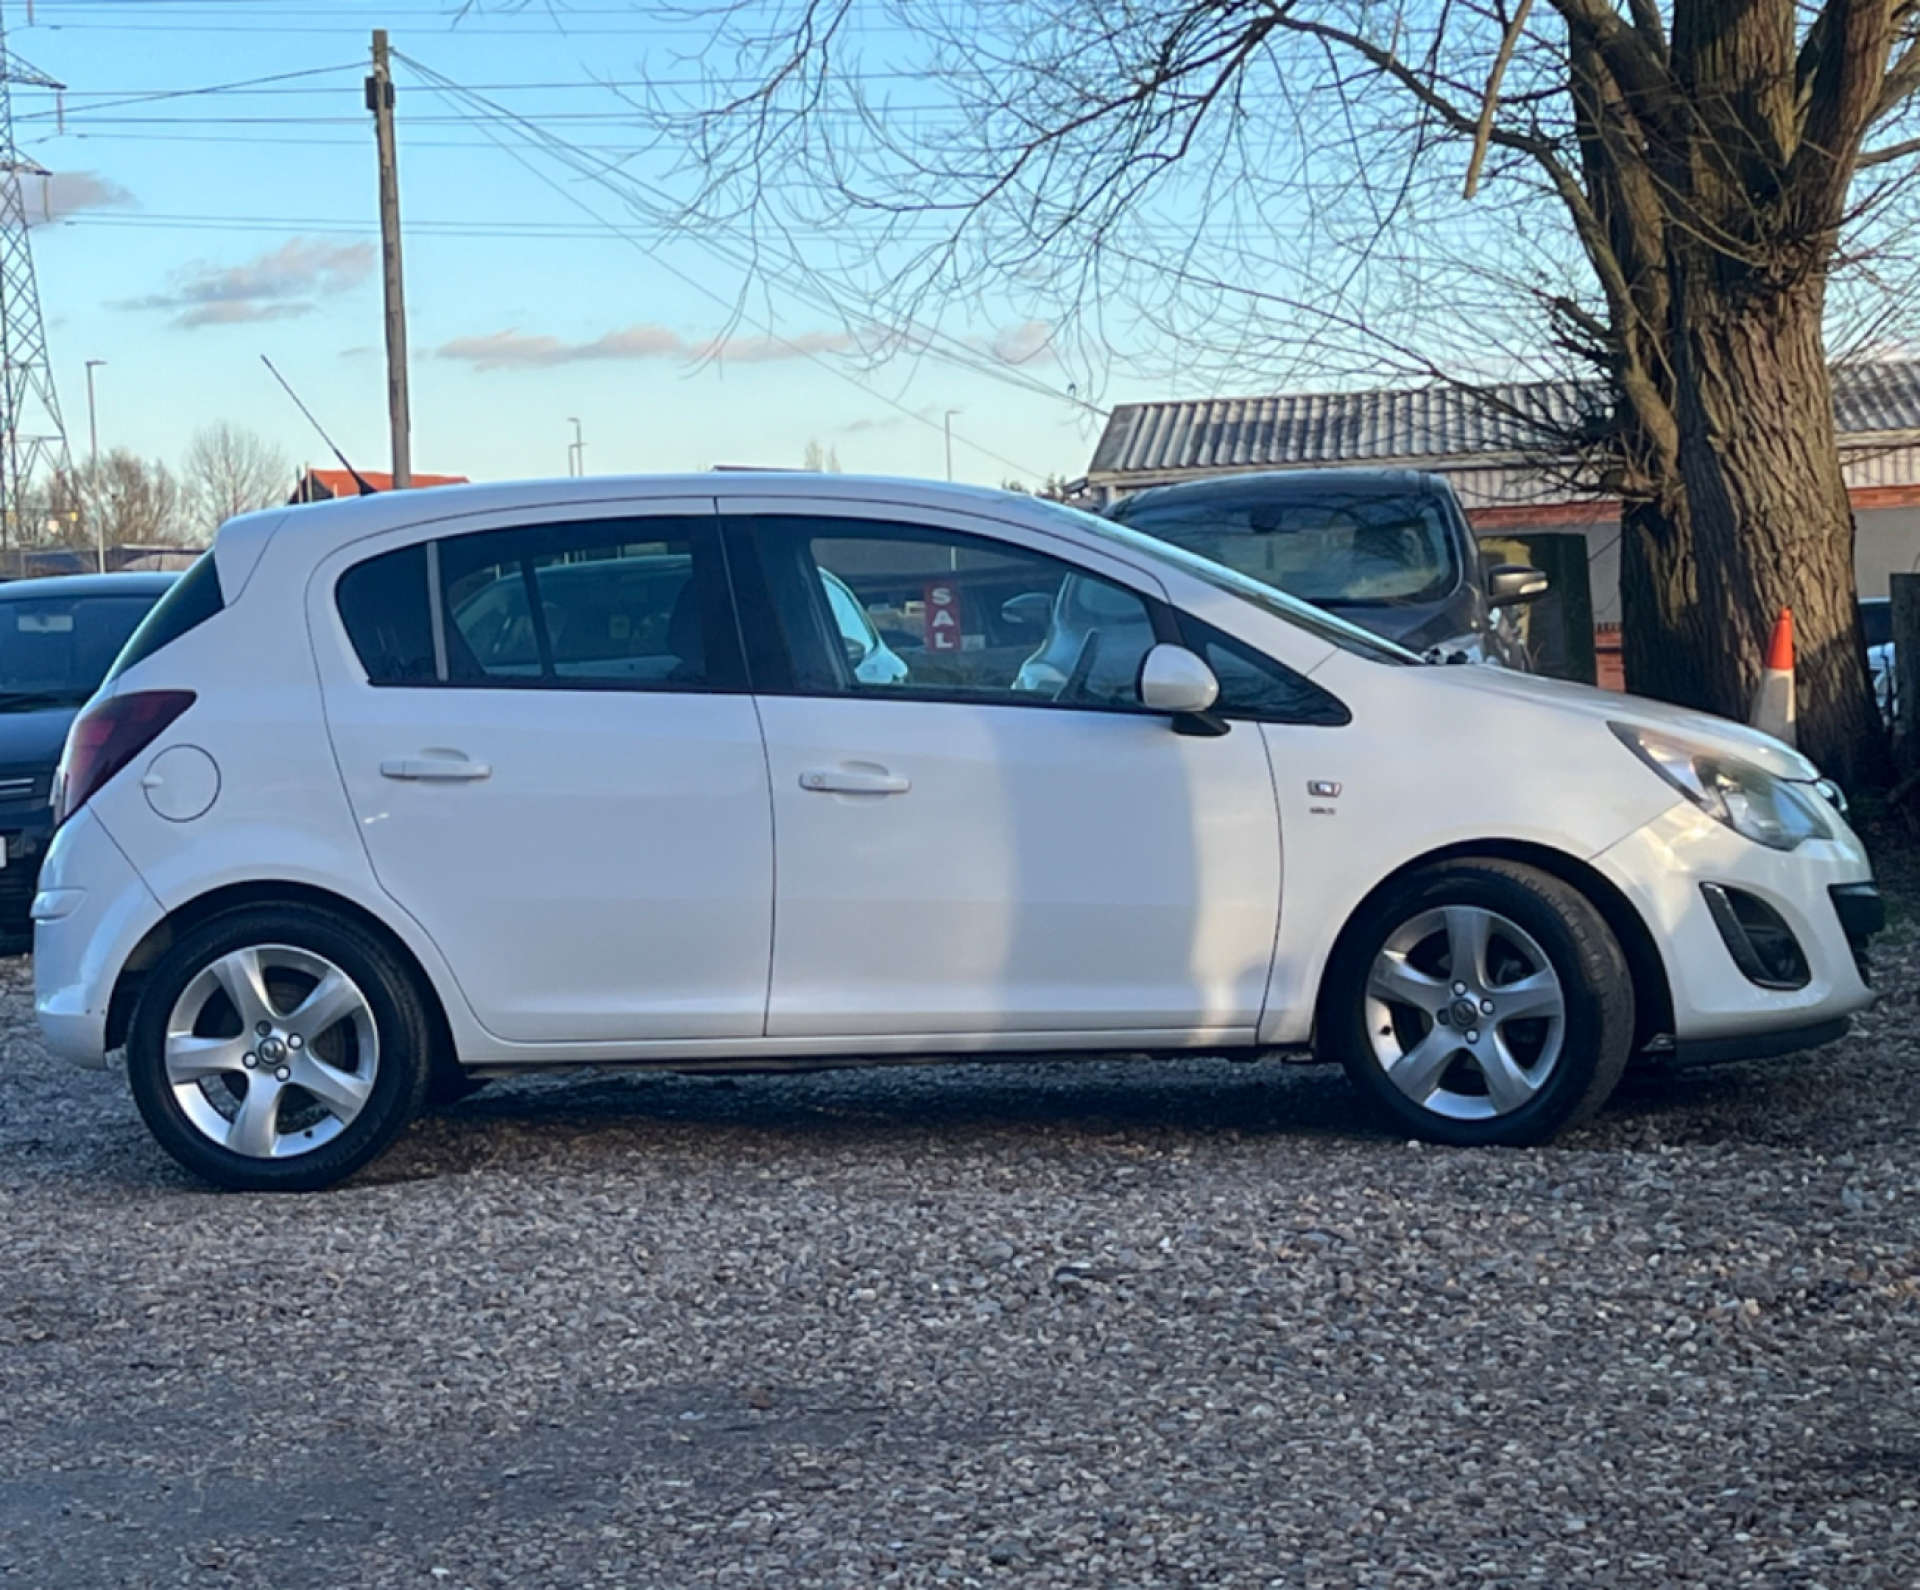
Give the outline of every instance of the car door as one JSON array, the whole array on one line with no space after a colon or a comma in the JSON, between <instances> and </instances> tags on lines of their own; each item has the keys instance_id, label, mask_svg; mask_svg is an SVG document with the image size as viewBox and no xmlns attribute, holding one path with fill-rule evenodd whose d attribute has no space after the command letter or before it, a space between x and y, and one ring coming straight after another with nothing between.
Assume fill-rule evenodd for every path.
<instances>
[{"instance_id":1,"label":"car door","mask_svg":"<svg viewBox=\"0 0 1920 1590\"><path fill-rule=\"evenodd\" d=\"M853 504L722 502L770 768L778 866L768 1033L771 1037L1124 1032L1250 1040L1261 1013L1281 894L1279 837L1267 760L1257 731L1191 736L1137 706L1139 662L1168 622L1149 579L1088 554L1068 562L1055 538L988 520ZM824 591L827 581L854 592L903 665L897 676L871 682L852 665Z\"/></svg>"},{"instance_id":2,"label":"car door","mask_svg":"<svg viewBox=\"0 0 1920 1590\"><path fill-rule=\"evenodd\" d=\"M758 1036L763 1028L773 904L767 770L726 586L711 498L646 504L611 517L497 524L341 556L323 569L311 597L328 722L342 775L379 884L433 936L483 1025L500 1038L533 1043Z\"/></svg>"}]
</instances>

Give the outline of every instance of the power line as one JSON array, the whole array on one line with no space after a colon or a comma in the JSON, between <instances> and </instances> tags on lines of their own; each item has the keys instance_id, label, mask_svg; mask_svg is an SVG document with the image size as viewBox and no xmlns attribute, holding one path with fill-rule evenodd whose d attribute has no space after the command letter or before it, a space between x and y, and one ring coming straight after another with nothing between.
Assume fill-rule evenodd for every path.
<instances>
[{"instance_id":1,"label":"power line","mask_svg":"<svg viewBox=\"0 0 1920 1590\"><path fill-rule=\"evenodd\" d=\"M485 109L487 121L505 121L545 147L547 152L586 178L602 186L657 225L687 236L751 278L756 273L827 313L846 319L846 310L833 295L803 273L799 280L766 265L755 245L742 248L716 239L709 233L689 234L670 196L641 179L606 162L586 158L576 146L527 117L496 104L402 54L406 64L447 86L440 91L450 103L460 103L455 94ZM911 326L902 330L888 326L888 317L867 305L867 317L883 334L902 337L918 351L1104 418L1104 409L1070 395L1002 361L989 361L974 347L934 328Z\"/></svg>"},{"instance_id":2,"label":"power line","mask_svg":"<svg viewBox=\"0 0 1920 1590\"><path fill-rule=\"evenodd\" d=\"M358 70L358 62L336 66L313 68L201 87L140 93L121 99L109 99L103 102L79 107L74 116L66 117L70 121L91 116L94 112L119 106L231 92L348 70ZM59 115L58 111L38 111L17 116L16 121L45 119ZM323 89L317 91L332 93L337 90Z\"/></svg>"},{"instance_id":3,"label":"power line","mask_svg":"<svg viewBox=\"0 0 1920 1590\"><path fill-rule=\"evenodd\" d=\"M623 232L503 140L498 140L500 148L558 194L628 242L664 270L735 316L757 327L765 335L907 417L938 431L945 427L828 360L777 332L771 324L747 313L716 290L660 257L655 249ZM400 51L395 54L448 100L464 92L456 82ZM1036 475L1035 471L962 436L961 440L979 453L1023 474ZM508 113L504 119L519 120Z\"/></svg>"}]
</instances>

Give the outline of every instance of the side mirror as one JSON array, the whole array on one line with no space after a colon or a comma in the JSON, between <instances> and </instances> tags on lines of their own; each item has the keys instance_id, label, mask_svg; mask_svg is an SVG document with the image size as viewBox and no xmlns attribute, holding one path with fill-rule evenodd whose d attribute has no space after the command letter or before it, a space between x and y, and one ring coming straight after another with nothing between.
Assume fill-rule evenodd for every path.
<instances>
[{"instance_id":1,"label":"side mirror","mask_svg":"<svg viewBox=\"0 0 1920 1590\"><path fill-rule=\"evenodd\" d=\"M1185 647L1169 643L1160 643L1151 648L1143 659L1138 680L1138 693L1143 706L1152 711L1177 716L1208 713L1218 698L1219 685L1215 674L1203 659Z\"/></svg>"},{"instance_id":2,"label":"side mirror","mask_svg":"<svg viewBox=\"0 0 1920 1590\"><path fill-rule=\"evenodd\" d=\"M1547 594L1551 584L1545 572L1530 565L1500 564L1489 568L1486 579L1489 601L1496 606L1514 606L1532 602Z\"/></svg>"},{"instance_id":3,"label":"side mirror","mask_svg":"<svg viewBox=\"0 0 1920 1590\"><path fill-rule=\"evenodd\" d=\"M1034 591L1011 597L1002 604L1000 611L1002 619L1010 625L1018 627L1043 627L1052 617L1054 598L1046 592Z\"/></svg>"}]
</instances>

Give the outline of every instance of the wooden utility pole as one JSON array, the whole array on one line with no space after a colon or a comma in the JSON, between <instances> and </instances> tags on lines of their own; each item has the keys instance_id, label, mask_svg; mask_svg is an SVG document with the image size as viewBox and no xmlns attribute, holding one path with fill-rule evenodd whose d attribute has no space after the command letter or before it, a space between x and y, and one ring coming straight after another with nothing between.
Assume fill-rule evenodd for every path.
<instances>
[{"instance_id":1,"label":"wooden utility pole","mask_svg":"<svg viewBox=\"0 0 1920 1590\"><path fill-rule=\"evenodd\" d=\"M382 239L385 321L393 488L404 489L411 487L410 416L407 349L394 115L395 96L390 72L388 36L385 30L374 30L372 37L372 74L366 81L367 106L374 115L379 169L379 202Z\"/></svg>"}]
</instances>

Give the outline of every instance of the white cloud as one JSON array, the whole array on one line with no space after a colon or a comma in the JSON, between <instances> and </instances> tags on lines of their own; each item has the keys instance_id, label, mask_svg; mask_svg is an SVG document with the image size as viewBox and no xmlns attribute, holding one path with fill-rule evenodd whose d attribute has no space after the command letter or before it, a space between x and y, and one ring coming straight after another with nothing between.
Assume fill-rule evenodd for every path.
<instances>
[{"instance_id":1,"label":"white cloud","mask_svg":"<svg viewBox=\"0 0 1920 1590\"><path fill-rule=\"evenodd\" d=\"M44 178L21 177L22 191L29 226L36 226L60 220L79 211L130 206L134 203L133 195L123 187L90 171L55 172Z\"/></svg>"},{"instance_id":2,"label":"white cloud","mask_svg":"<svg viewBox=\"0 0 1920 1590\"><path fill-rule=\"evenodd\" d=\"M452 339L434 350L437 357L463 362L476 370L547 367L579 362L672 359L757 363L841 351L853 345L845 333L809 332L786 337L757 336L731 337L690 342L672 329L652 323L638 323L586 341L570 342L549 335L524 333L517 328Z\"/></svg>"},{"instance_id":3,"label":"white cloud","mask_svg":"<svg viewBox=\"0 0 1920 1590\"><path fill-rule=\"evenodd\" d=\"M372 243L338 245L312 238L295 238L239 266L218 266L198 261L174 273L168 291L121 303L120 308L173 311L175 325L185 328L291 318L313 312L320 299L348 291L372 273L376 255Z\"/></svg>"}]
</instances>

